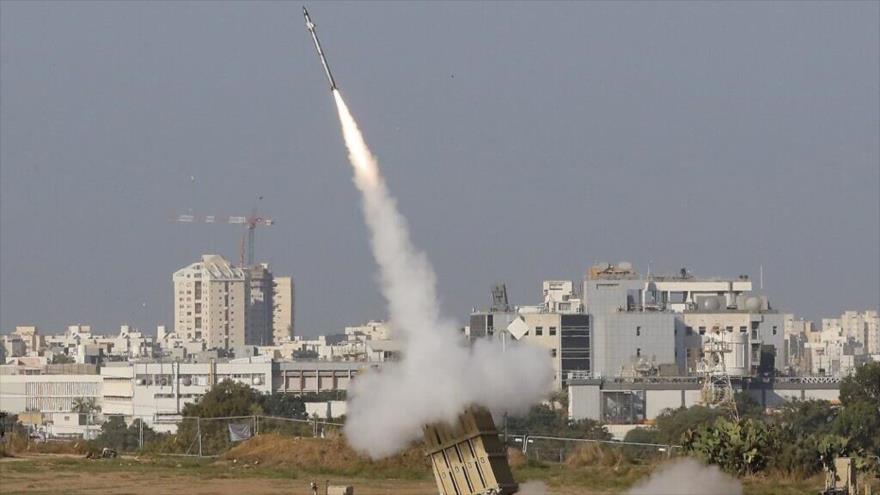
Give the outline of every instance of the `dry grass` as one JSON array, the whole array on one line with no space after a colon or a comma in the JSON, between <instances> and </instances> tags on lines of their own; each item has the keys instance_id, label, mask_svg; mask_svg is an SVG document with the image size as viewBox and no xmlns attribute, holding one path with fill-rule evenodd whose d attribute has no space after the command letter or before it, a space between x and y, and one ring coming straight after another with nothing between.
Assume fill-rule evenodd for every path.
<instances>
[{"instance_id":1,"label":"dry grass","mask_svg":"<svg viewBox=\"0 0 880 495\"><path fill-rule=\"evenodd\" d=\"M264 434L247 441L231 449L221 456L220 461L292 468L308 471L352 475L359 475L384 478L420 479L430 476L430 467L422 451L416 448L411 448L399 455L376 461L359 454L350 448L342 437L322 439L283 436L276 434Z\"/></svg>"},{"instance_id":2,"label":"dry grass","mask_svg":"<svg viewBox=\"0 0 880 495\"><path fill-rule=\"evenodd\" d=\"M619 468L621 464L625 463L626 459L619 449L605 448L597 444L591 443L582 446L572 452L565 460L565 464L570 467L575 467L595 466Z\"/></svg>"},{"instance_id":3,"label":"dry grass","mask_svg":"<svg viewBox=\"0 0 880 495\"><path fill-rule=\"evenodd\" d=\"M90 452L96 452L97 448L85 441L63 441L35 442L32 440L28 440L25 436L17 434L12 434L7 436L4 442L0 444L0 457L15 457L20 455L24 455L37 453L46 454L68 454L85 455Z\"/></svg>"},{"instance_id":4,"label":"dry grass","mask_svg":"<svg viewBox=\"0 0 880 495\"><path fill-rule=\"evenodd\" d=\"M527 463L527 459L520 449L513 448L507 448L507 456L509 465L512 469L514 468L518 468L525 465Z\"/></svg>"}]
</instances>

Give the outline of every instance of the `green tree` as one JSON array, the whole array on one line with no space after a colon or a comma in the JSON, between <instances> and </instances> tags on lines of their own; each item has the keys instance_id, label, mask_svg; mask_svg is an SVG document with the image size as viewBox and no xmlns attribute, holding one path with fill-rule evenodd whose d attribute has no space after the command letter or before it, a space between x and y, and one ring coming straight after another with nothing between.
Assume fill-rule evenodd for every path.
<instances>
[{"instance_id":1,"label":"green tree","mask_svg":"<svg viewBox=\"0 0 880 495\"><path fill-rule=\"evenodd\" d=\"M829 433L833 423L839 411L828 402L819 400L810 400L804 401L795 400L784 402L776 418L777 423L791 433L793 437L801 437L807 435Z\"/></svg>"},{"instance_id":2,"label":"green tree","mask_svg":"<svg viewBox=\"0 0 880 495\"><path fill-rule=\"evenodd\" d=\"M674 444L680 443L683 436L688 430L695 430L704 426L713 424L716 419L726 416L727 412L718 408L711 408L703 406L693 406L688 408L668 409L660 414L656 419L655 426L660 435L661 443Z\"/></svg>"},{"instance_id":3,"label":"green tree","mask_svg":"<svg viewBox=\"0 0 880 495\"><path fill-rule=\"evenodd\" d=\"M880 414L880 362L872 362L858 367L854 375L844 378L841 383L840 392L840 401L845 407L859 402L864 402L872 405Z\"/></svg>"},{"instance_id":4,"label":"green tree","mask_svg":"<svg viewBox=\"0 0 880 495\"><path fill-rule=\"evenodd\" d=\"M232 445L229 439L228 426L230 422L245 422L250 420L241 416L252 416L264 414L261 405L263 398L261 394L248 385L229 380L224 380L214 386L204 395L195 402L184 406L181 414L185 417L178 427L178 431L170 445L173 450L193 453L197 451L200 444L202 454L218 454L228 449ZM212 419L212 418L232 418L236 419Z\"/></svg>"},{"instance_id":5,"label":"green tree","mask_svg":"<svg viewBox=\"0 0 880 495\"><path fill-rule=\"evenodd\" d=\"M723 418L719 418L711 425L704 426L695 431L688 431L683 438L683 446L685 451L708 463L716 464L724 470L739 475L756 473L764 469L777 450L778 438L772 426L760 420L748 419L737 422Z\"/></svg>"},{"instance_id":6,"label":"green tree","mask_svg":"<svg viewBox=\"0 0 880 495\"><path fill-rule=\"evenodd\" d=\"M50 364L71 364L75 362L73 358L65 354L54 354Z\"/></svg>"},{"instance_id":7,"label":"green tree","mask_svg":"<svg viewBox=\"0 0 880 495\"><path fill-rule=\"evenodd\" d=\"M186 417L198 417L205 418L239 416L262 414L263 410L260 405L262 401L260 393L247 385L229 380L224 380L214 386L204 395L195 402L184 406L182 415Z\"/></svg>"},{"instance_id":8,"label":"green tree","mask_svg":"<svg viewBox=\"0 0 880 495\"><path fill-rule=\"evenodd\" d=\"M589 419L570 421L565 410L556 410L545 404L533 406L525 416L509 416L508 421L508 430L513 434L518 433L534 435L556 436L577 438L606 440L612 437L601 423Z\"/></svg>"},{"instance_id":9,"label":"green tree","mask_svg":"<svg viewBox=\"0 0 880 495\"><path fill-rule=\"evenodd\" d=\"M666 444L665 439L663 434L655 428L634 428L627 433L624 438L624 442L648 443L655 444Z\"/></svg>"},{"instance_id":10,"label":"green tree","mask_svg":"<svg viewBox=\"0 0 880 495\"><path fill-rule=\"evenodd\" d=\"M876 456L880 456L880 416L876 407L865 401L859 401L843 407L831 425L830 429L833 434L844 437L848 440L851 447L869 452Z\"/></svg>"},{"instance_id":11,"label":"green tree","mask_svg":"<svg viewBox=\"0 0 880 495\"><path fill-rule=\"evenodd\" d=\"M265 414L271 416L277 416L287 418L304 419L308 418L305 412L305 405L302 399L290 394L277 393L277 394L264 395L262 399L261 406Z\"/></svg>"},{"instance_id":12,"label":"green tree","mask_svg":"<svg viewBox=\"0 0 880 495\"><path fill-rule=\"evenodd\" d=\"M735 394L734 400L739 418L755 418L755 419L763 417L764 409L762 405L745 392L739 392Z\"/></svg>"},{"instance_id":13,"label":"green tree","mask_svg":"<svg viewBox=\"0 0 880 495\"><path fill-rule=\"evenodd\" d=\"M103 447L108 447L118 451L124 452L137 451L140 447L140 440L141 430L140 419L135 419L130 425L126 425L125 422L121 416L112 416L102 425L100 434L96 440L98 444ZM150 443L158 439L160 435L147 425L143 425L143 442L145 446Z\"/></svg>"},{"instance_id":14,"label":"green tree","mask_svg":"<svg viewBox=\"0 0 880 495\"><path fill-rule=\"evenodd\" d=\"M100 407L97 406L96 399L92 397L87 398L83 397L80 397L73 400L72 405L72 411L76 413L83 414L92 414L100 411Z\"/></svg>"}]
</instances>

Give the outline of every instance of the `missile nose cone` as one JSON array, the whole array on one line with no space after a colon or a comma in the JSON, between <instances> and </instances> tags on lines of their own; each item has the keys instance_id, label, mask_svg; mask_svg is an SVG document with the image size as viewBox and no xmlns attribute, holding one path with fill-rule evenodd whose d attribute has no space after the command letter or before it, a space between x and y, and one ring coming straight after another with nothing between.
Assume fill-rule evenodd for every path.
<instances>
[{"instance_id":1,"label":"missile nose cone","mask_svg":"<svg viewBox=\"0 0 880 495\"><path fill-rule=\"evenodd\" d=\"M330 71L330 69L320 45L315 28L315 24L312 22L305 6L303 6L304 17L306 22L305 22L307 29L310 33L314 42L316 50L320 59L332 91L336 89L336 84Z\"/></svg>"}]
</instances>

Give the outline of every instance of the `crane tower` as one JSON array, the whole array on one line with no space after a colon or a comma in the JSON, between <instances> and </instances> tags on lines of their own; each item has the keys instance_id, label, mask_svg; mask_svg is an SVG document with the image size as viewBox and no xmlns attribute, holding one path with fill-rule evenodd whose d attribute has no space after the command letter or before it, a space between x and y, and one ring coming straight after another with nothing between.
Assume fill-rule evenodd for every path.
<instances>
[{"instance_id":1,"label":"crane tower","mask_svg":"<svg viewBox=\"0 0 880 495\"><path fill-rule=\"evenodd\" d=\"M254 208L249 216L216 216L212 215L204 216L199 216L191 214L181 214L176 216L172 220L179 223L199 223L220 224L245 225L246 229L239 248L239 260L241 266L253 266L255 263L255 231L257 226L270 226L275 223L271 218L260 216ZM245 248L245 240L248 242Z\"/></svg>"}]
</instances>

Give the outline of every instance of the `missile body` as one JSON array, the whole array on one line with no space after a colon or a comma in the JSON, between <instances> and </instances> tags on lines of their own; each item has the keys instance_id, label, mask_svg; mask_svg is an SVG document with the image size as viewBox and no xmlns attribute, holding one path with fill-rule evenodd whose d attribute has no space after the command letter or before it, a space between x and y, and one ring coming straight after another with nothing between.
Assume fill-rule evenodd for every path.
<instances>
[{"instance_id":1,"label":"missile body","mask_svg":"<svg viewBox=\"0 0 880 495\"><path fill-rule=\"evenodd\" d=\"M315 25L311 20L309 14L304 5L303 12L305 20L305 24L313 39L317 51L329 82L331 92L336 90L336 84L329 67L317 36L315 29Z\"/></svg>"}]
</instances>

